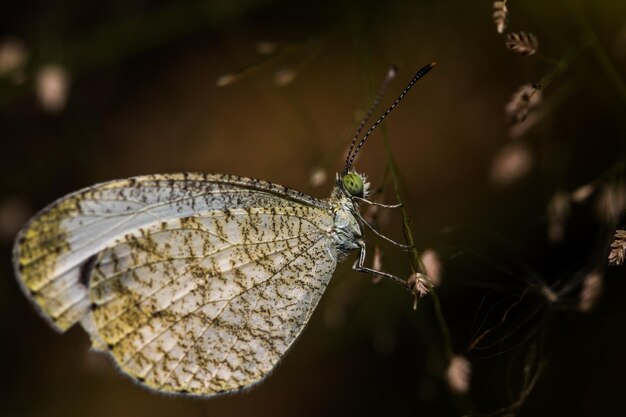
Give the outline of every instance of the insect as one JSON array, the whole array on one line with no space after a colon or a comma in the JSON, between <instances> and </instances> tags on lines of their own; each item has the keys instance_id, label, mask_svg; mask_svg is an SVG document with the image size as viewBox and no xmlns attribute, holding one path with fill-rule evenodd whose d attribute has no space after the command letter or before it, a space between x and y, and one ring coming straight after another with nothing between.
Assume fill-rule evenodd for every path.
<instances>
[{"instance_id":1,"label":"insect","mask_svg":"<svg viewBox=\"0 0 626 417\"><path fill-rule=\"evenodd\" d=\"M366 253L362 225L372 228L359 214L359 203L392 207L368 200L369 182L351 166L364 141L419 79L434 68L434 63L420 69L399 97L368 131L355 148L356 141L374 107L363 120L353 140L345 165L329 198L321 200L273 183L227 175L182 174L148 175L98 184L60 198L33 217L19 233L14 246L14 265L20 286L52 327L61 332L78 323L89 333L93 348L110 353L121 371L145 386L161 392L207 396L240 390L256 383L268 375L305 327L336 267L351 250L360 251L353 269L393 279L410 290L406 281L388 273L367 268L364 264ZM383 87L396 72L390 70Z\"/></svg>"}]
</instances>

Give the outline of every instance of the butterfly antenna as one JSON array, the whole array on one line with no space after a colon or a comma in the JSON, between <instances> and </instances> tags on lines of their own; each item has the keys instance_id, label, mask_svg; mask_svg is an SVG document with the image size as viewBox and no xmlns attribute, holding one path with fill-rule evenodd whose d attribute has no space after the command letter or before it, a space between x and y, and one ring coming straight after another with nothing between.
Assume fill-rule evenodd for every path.
<instances>
[{"instance_id":1,"label":"butterfly antenna","mask_svg":"<svg viewBox=\"0 0 626 417\"><path fill-rule=\"evenodd\" d=\"M397 67L393 64L388 70L384 80L379 89L376 96L374 101L370 107L368 111L364 117L361 121L357 129L353 138L346 158L345 173L347 173L350 167L349 162L351 154L358 139L365 125L370 118L374 111L377 107L388 86L389 82L394 79L397 73Z\"/></svg>"},{"instance_id":2,"label":"butterfly antenna","mask_svg":"<svg viewBox=\"0 0 626 417\"><path fill-rule=\"evenodd\" d=\"M398 104L417 81L427 74L430 70L436 66L436 62L434 62L425 66L418 71L399 96L379 119L374 123L361 140L352 154L349 154L346 164L346 173L351 168L356 156L367 139L374 130L387 116Z\"/></svg>"}]
</instances>

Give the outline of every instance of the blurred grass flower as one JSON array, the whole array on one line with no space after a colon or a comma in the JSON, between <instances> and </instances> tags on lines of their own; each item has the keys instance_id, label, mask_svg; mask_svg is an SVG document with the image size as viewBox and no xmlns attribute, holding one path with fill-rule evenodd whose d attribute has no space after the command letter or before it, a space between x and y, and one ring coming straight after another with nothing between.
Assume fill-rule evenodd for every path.
<instances>
[{"instance_id":1,"label":"blurred grass flower","mask_svg":"<svg viewBox=\"0 0 626 417\"><path fill-rule=\"evenodd\" d=\"M372 262L372 269L378 271L382 271L382 253L379 246L375 246L374 249L374 254ZM382 279L382 277L378 275L374 275L371 281L375 284L379 283Z\"/></svg>"},{"instance_id":2,"label":"blurred grass flower","mask_svg":"<svg viewBox=\"0 0 626 417\"><path fill-rule=\"evenodd\" d=\"M15 235L32 214L32 210L22 197L11 196L0 202L0 241L11 241L15 236Z\"/></svg>"},{"instance_id":3,"label":"blurred grass flower","mask_svg":"<svg viewBox=\"0 0 626 417\"><path fill-rule=\"evenodd\" d=\"M269 55L273 54L277 51L277 47L276 44L270 41L261 41L257 43L256 48L258 53L262 55Z\"/></svg>"},{"instance_id":4,"label":"blurred grass flower","mask_svg":"<svg viewBox=\"0 0 626 417\"><path fill-rule=\"evenodd\" d=\"M583 202L589 198L593 193L596 189L592 183L581 186L572 192L570 197L573 202L579 203Z\"/></svg>"},{"instance_id":5,"label":"blurred grass flower","mask_svg":"<svg viewBox=\"0 0 626 417\"><path fill-rule=\"evenodd\" d=\"M59 112L65 108L69 91L70 80L67 70L62 66L55 64L48 64L39 70L36 77L36 92L39 103L44 110L52 113Z\"/></svg>"},{"instance_id":6,"label":"blurred grass flower","mask_svg":"<svg viewBox=\"0 0 626 417\"><path fill-rule=\"evenodd\" d=\"M511 97L511 98L505 107L505 112L512 124L523 122L528 116L530 112L539 106L542 102L542 94L536 87L530 84L525 84L518 88Z\"/></svg>"},{"instance_id":7,"label":"blurred grass flower","mask_svg":"<svg viewBox=\"0 0 626 417\"><path fill-rule=\"evenodd\" d=\"M533 163L533 157L528 145L522 142L513 142L498 151L492 160L491 175L491 181L495 184L501 186L507 186L511 184L528 173L532 167Z\"/></svg>"},{"instance_id":8,"label":"blurred grass flower","mask_svg":"<svg viewBox=\"0 0 626 417\"><path fill-rule=\"evenodd\" d=\"M309 181L312 187L318 187L322 185L327 181L328 175L325 169L318 167L313 170L310 175Z\"/></svg>"},{"instance_id":9,"label":"blurred grass flower","mask_svg":"<svg viewBox=\"0 0 626 417\"><path fill-rule=\"evenodd\" d=\"M216 82L216 86L219 87L224 87L233 83L238 80L238 78L237 74L232 73L228 73L219 77Z\"/></svg>"},{"instance_id":10,"label":"blurred grass flower","mask_svg":"<svg viewBox=\"0 0 626 417\"><path fill-rule=\"evenodd\" d=\"M596 210L599 217L607 223L612 224L616 223L623 211L626 210L626 182L620 180L616 182L607 184L603 187L596 201Z\"/></svg>"},{"instance_id":11,"label":"blurred grass flower","mask_svg":"<svg viewBox=\"0 0 626 417\"><path fill-rule=\"evenodd\" d=\"M602 293L604 285L602 272L597 271L593 271L588 274L585 277L582 284L582 288L580 294L580 300L578 308L582 313L590 312L596 305Z\"/></svg>"},{"instance_id":12,"label":"blurred grass flower","mask_svg":"<svg viewBox=\"0 0 626 417\"><path fill-rule=\"evenodd\" d=\"M452 392L463 394L468 392L470 387L471 369L472 371L471 363L465 358L459 355L455 355L451 359L445 374L446 381Z\"/></svg>"},{"instance_id":13,"label":"blurred grass flower","mask_svg":"<svg viewBox=\"0 0 626 417\"><path fill-rule=\"evenodd\" d=\"M293 68L287 67L282 67L275 72L274 77L274 85L278 87L284 87L290 84L295 80L297 73Z\"/></svg>"},{"instance_id":14,"label":"blurred grass flower","mask_svg":"<svg viewBox=\"0 0 626 417\"><path fill-rule=\"evenodd\" d=\"M437 252L432 249L427 249L422 252L421 257L422 264L424 265L425 272L433 286L439 286L441 283L441 275L443 267L439 256Z\"/></svg>"},{"instance_id":15,"label":"blurred grass flower","mask_svg":"<svg viewBox=\"0 0 626 417\"><path fill-rule=\"evenodd\" d=\"M16 77L17 81L23 79L21 72L28 58L28 51L22 42L16 38L8 38L0 42L0 77L5 77L9 76Z\"/></svg>"},{"instance_id":16,"label":"blurred grass flower","mask_svg":"<svg viewBox=\"0 0 626 417\"><path fill-rule=\"evenodd\" d=\"M569 194L562 192L556 192L550 200L547 207L548 225L547 234L548 240L552 243L557 243L563 240L565 232L565 223L570 211L570 201Z\"/></svg>"}]
</instances>

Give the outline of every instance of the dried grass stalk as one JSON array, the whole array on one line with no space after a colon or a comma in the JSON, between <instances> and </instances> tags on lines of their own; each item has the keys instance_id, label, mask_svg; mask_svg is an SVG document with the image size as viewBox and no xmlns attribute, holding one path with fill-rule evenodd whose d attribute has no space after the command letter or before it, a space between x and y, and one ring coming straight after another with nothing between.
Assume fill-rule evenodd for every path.
<instances>
[{"instance_id":1,"label":"dried grass stalk","mask_svg":"<svg viewBox=\"0 0 626 417\"><path fill-rule=\"evenodd\" d=\"M411 274L407 280L408 285L411 290L416 296L423 297L428 294L433 287L433 285L429 278L426 275L416 272Z\"/></svg>"},{"instance_id":2,"label":"dried grass stalk","mask_svg":"<svg viewBox=\"0 0 626 417\"><path fill-rule=\"evenodd\" d=\"M528 56L532 55L536 53L538 48L538 41L536 36L530 33L526 33L522 31L518 33L513 32L508 34L507 35L506 47L510 49L519 54L523 56Z\"/></svg>"},{"instance_id":3,"label":"dried grass stalk","mask_svg":"<svg viewBox=\"0 0 626 417\"><path fill-rule=\"evenodd\" d=\"M609 254L608 261L609 265L623 265L626 258L626 230L617 230L615 234L615 238L611 244L611 250Z\"/></svg>"},{"instance_id":4,"label":"dried grass stalk","mask_svg":"<svg viewBox=\"0 0 626 417\"><path fill-rule=\"evenodd\" d=\"M506 6L506 0L502 1L493 1L493 12L492 16L495 23L498 33L502 34L507 27L508 19L509 14L508 9Z\"/></svg>"}]
</instances>

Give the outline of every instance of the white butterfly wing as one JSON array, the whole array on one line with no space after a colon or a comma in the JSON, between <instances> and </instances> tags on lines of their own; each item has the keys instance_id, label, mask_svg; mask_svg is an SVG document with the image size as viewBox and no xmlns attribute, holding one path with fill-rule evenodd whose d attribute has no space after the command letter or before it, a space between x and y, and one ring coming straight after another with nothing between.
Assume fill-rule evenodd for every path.
<instances>
[{"instance_id":1,"label":"white butterfly wing","mask_svg":"<svg viewBox=\"0 0 626 417\"><path fill-rule=\"evenodd\" d=\"M22 285L52 324L62 331L80 320L91 335L95 346L109 349L121 369L150 387L164 391L210 394L242 388L260 380L272 369L303 328L320 298L336 266L337 254L332 238L333 218L327 203L285 188L256 180L218 175L175 174L159 176L146 176L101 184L70 195L52 204L33 219L19 235L14 252L14 260Z\"/></svg>"}]
</instances>

